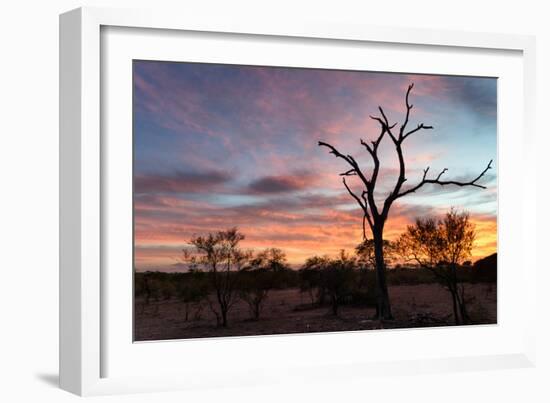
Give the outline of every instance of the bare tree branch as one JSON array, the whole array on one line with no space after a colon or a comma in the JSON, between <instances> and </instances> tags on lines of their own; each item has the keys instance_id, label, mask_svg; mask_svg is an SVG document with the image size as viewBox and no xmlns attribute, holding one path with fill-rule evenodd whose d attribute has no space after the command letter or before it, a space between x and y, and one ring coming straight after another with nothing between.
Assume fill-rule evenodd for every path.
<instances>
[{"instance_id":1,"label":"bare tree branch","mask_svg":"<svg viewBox=\"0 0 550 403\"><path fill-rule=\"evenodd\" d=\"M346 156L340 153L336 148L329 144L321 141L319 141L318 144L319 146L323 146L328 148L330 149L330 153L336 156L336 157L344 159L349 164L353 166L353 162L350 158L349 160L349 156Z\"/></svg>"},{"instance_id":2,"label":"bare tree branch","mask_svg":"<svg viewBox=\"0 0 550 403\"><path fill-rule=\"evenodd\" d=\"M385 128L387 127L387 125L381 118L374 116L370 115L370 118L379 122L382 127Z\"/></svg>"},{"instance_id":3,"label":"bare tree branch","mask_svg":"<svg viewBox=\"0 0 550 403\"><path fill-rule=\"evenodd\" d=\"M365 219L367 220L372 231L373 224L368 211L368 205L365 196L368 192L363 191L361 196L363 201L350 189L346 181L343 176L342 181L349 194L354 198L363 210L363 235L366 239L365 223Z\"/></svg>"},{"instance_id":4,"label":"bare tree branch","mask_svg":"<svg viewBox=\"0 0 550 403\"><path fill-rule=\"evenodd\" d=\"M351 165L356 169L356 173L359 169L358 170L358 165L356 161L353 156L352 156L348 154L348 155L345 156L347 157L350 162L351 160Z\"/></svg>"},{"instance_id":5,"label":"bare tree branch","mask_svg":"<svg viewBox=\"0 0 550 403\"><path fill-rule=\"evenodd\" d=\"M366 205L364 205L360 198L350 189L346 182L345 178L342 178L342 181L349 194L354 198L364 211L365 209L366 211Z\"/></svg>"},{"instance_id":6,"label":"bare tree branch","mask_svg":"<svg viewBox=\"0 0 550 403\"><path fill-rule=\"evenodd\" d=\"M406 114L405 119L400 128L398 138L397 138L390 132L390 136L396 148L399 164L399 176L393 190L384 202L382 214L383 217L387 217L393 201L397 198L402 186L406 181L406 173L405 162L402 147L402 143L406 136L403 135L409 120L410 112L413 107L413 105L409 103L409 95L415 83L411 83L407 90L405 98ZM387 118L385 118L386 122Z\"/></svg>"},{"instance_id":7,"label":"bare tree branch","mask_svg":"<svg viewBox=\"0 0 550 403\"><path fill-rule=\"evenodd\" d=\"M409 97L410 93L414 86L414 83L411 83L408 88L406 94L405 98L406 114L404 121L400 128L399 137L398 136L399 142L404 141L407 137L416 132L422 129L427 129L425 130L433 129L433 126L427 126L422 123L417 126L417 128L411 130L405 133L405 130L409 121L410 112L413 106L409 101Z\"/></svg>"},{"instance_id":8,"label":"bare tree branch","mask_svg":"<svg viewBox=\"0 0 550 403\"><path fill-rule=\"evenodd\" d=\"M423 170L423 176L422 180L425 180L428 172L430 168L429 166Z\"/></svg>"},{"instance_id":9,"label":"bare tree branch","mask_svg":"<svg viewBox=\"0 0 550 403\"><path fill-rule=\"evenodd\" d=\"M449 170L446 168L444 168L438 175L436 179L437 180L439 180L442 175Z\"/></svg>"},{"instance_id":10,"label":"bare tree branch","mask_svg":"<svg viewBox=\"0 0 550 403\"><path fill-rule=\"evenodd\" d=\"M383 111L381 107L379 107L379 111L380 110L385 120L379 119L381 118L371 116L371 118L378 121L381 125L381 133L375 141L372 141L372 147L365 142L361 139L361 143L367 150L370 154L373 160L374 166L370 181L371 186L370 190L374 189L378 175L379 171L380 162L378 156L378 148L386 132L390 135L395 143L395 139L391 131L391 130L396 124L389 126L386 116ZM375 204L373 199L371 202L371 208L377 209Z\"/></svg>"},{"instance_id":11,"label":"bare tree branch","mask_svg":"<svg viewBox=\"0 0 550 403\"><path fill-rule=\"evenodd\" d=\"M378 147L383 137L386 132L390 133L391 130L396 124L389 126L388 122L381 108L379 107L384 117L384 122L380 117L369 116L374 120L378 121L381 126L381 131L379 135L375 141L371 141L372 145L372 149L368 144L361 140L361 144L363 144L371 154L376 153Z\"/></svg>"},{"instance_id":12,"label":"bare tree branch","mask_svg":"<svg viewBox=\"0 0 550 403\"><path fill-rule=\"evenodd\" d=\"M411 83L408 88L406 94L405 98L406 114L404 121L400 129L399 135L399 139L402 140L404 131L408 123L410 114L410 111L413 107L413 105L409 104L409 96L411 91L414 86L414 83Z\"/></svg>"},{"instance_id":13,"label":"bare tree branch","mask_svg":"<svg viewBox=\"0 0 550 403\"><path fill-rule=\"evenodd\" d=\"M417 185L402 192L396 195L395 199L402 197L406 195L414 192L419 189L426 184L437 184L442 186L449 185L454 185L462 187L465 186L470 186L477 187L482 189L486 189L486 186L477 183L487 172L491 168L492 160L488 163L486 168L475 178L471 181L465 182L454 180L444 181L440 180L441 176L446 172L447 172L447 168L445 168L439 173L435 179L426 179L429 168L428 166L424 171L423 178Z\"/></svg>"},{"instance_id":14,"label":"bare tree branch","mask_svg":"<svg viewBox=\"0 0 550 403\"><path fill-rule=\"evenodd\" d=\"M375 156L375 152L373 148L367 143L363 140L361 139L360 141L361 143L367 150L374 160ZM375 142L373 142L374 147L375 146Z\"/></svg>"},{"instance_id":15,"label":"bare tree branch","mask_svg":"<svg viewBox=\"0 0 550 403\"><path fill-rule=\"evenodd\" d=\"M364 174L359 167L359 166L355 159L350 155L345 155L339 152L336 148L329 144L325 142L319 141L317 145L326 147L330 149L330 153L334 155L339 158L343 159L351 166L362 181L370 194L373 187L370 181L366 178ZM373 177L376 177L375 172L373 172ZM375 171L377 171L376 168L377 163L375 166Z\"/></svg>"},{"instance_id":16,"label":"bare tree branch","mask_svg":"<svg viewBox=\"0 0 550 403\"><path fill-rule=\"evenodd\" d=\"M368 222L372 232L373 229L373 223L369 214L368 213L368 208L365 209L364 219L365 217L368 221ZM366 207L368 207L368 203L369 204L365 195L367 195L367 191L363 191L361 195L362 198ZM365 237L366 239L366 234Z\"/></svg>"},{"instance_id":17,"label":"bare tree branch","mask_svg":"<svg viewBox=\"0 0 550 403\"><path fill-rule=\"evenodd\" d=\"M378 108L384 120L386 127L389 129L393 128L396 124L396 123L390 127L389 122L386 115L385 114L381 106L378 107Z\"/></svg>"},{"instance_id":18,"label":"bare tree branch","mask_svg":"<svg viewBox=\"0 0 550 403\"><path fill-rule=\"evenodd\" d=\"M433 126L428 126L421 123L415 129L411 130L405 134L401 137L401 141L405 140L407 137L416 132L422 129L424 129L428 130L433 129Z\"/></svg>"},{"instance_id":19,"label":"bare tree branch","mask_svg":"<svg viewBox=\"0 0 550 403\"><path fill-rule=\"evenodd\" d=\"M353 176L357 175L356 170L355 172L355 168L353 168L343 173L338 174L341 176Z\"/></svg>"},{"instance_id":20,"label":"bare tree branch","mask_svg":"<svg viewBox=\"0 0 550 403\"><path fill-rule=\"evenodd\" d=\"M387 117L384 112L382 108L379 105L379 110L383 118L382 120L380 117L370 116L370 118L379 122L382 128L382 130L388 133L392 139L392 140L395 144L397 141L396 137L395 137L391 131L397 124L398 123L394 123L394 124L390 126ZM378 139L381 140L381 138Z\"/></svg>"}]
</instances>

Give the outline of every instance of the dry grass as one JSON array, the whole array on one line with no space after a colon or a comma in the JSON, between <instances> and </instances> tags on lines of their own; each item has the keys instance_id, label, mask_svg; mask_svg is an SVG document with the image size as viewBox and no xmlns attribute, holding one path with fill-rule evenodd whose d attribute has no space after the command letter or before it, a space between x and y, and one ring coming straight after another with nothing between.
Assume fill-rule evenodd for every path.
<instances>
[{"instance_id":1,"label":"dry grass","mask_svg":"<svg viewBox=\"0 0 550 403\"><path fill-rule=\"evenodd\" d=\"M141 299L136 299L135 320L135 341L255 335L364 330L386 328L402 328L453 325L451 294L438 284L390 285L390 293L395 320L382 322L372 319L375 309L362 307L342 306L338 317L331 315L328 306L296 310L297 306L308 304L310 300L308 294L302 294L296 289L277 290L270 293L259 321L252 321L246 304L240 300L229 313L229 324L227 328L216 327L215 317L206 305L199 319L185 320L184 305L175 299L153 301L148 305L144 305ZM466 294L470 298L469 309L474 324L496 324L496 285L492 283L480 283L478 284L466 284Z\"/></svg>"}]
</instances>

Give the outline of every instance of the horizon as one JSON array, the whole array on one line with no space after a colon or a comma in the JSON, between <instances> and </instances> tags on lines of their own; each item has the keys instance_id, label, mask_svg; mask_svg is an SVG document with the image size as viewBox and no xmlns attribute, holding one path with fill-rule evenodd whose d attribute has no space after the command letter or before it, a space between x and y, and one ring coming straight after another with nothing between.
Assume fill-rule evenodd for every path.
<instances>
[{"instance_id":1,"label":"horizon","mask_svg":"<svg viewBox=\"0 0 550 403\"><path fill-rule=\"evenodd\" d=\"M441 216L452 207L467 211L476 227L476 237L471 262L497 252L497 172L496 79L490 78L292 68L147 61L134 61L134 258L136 271L174 271L190 237L237 226L246 237L240 246L255 251L273 247L286 251L289 264L296 266L315 254L334 256L342 249L351 252L362 240L362 214L343 186L339 174L346 170L342 163L317 146L317 140L329 141L343 152L354 155L361 165L368 167L369 156L360 145L359 139L372 140L378 133L378 126L368 116L377 113L378 105L384 107L390 120L400 122L405 114L404 96L407 86L413 81L411 128L421 123L434 126L434 130L411 137L404 150L408 168L406 187L416 183L427 166L435 172L448 167L447 180L475 176L492 158L495 167L481 181L488 189L430 186L395 203L386 225L385 238L393 241L416 217ZM381 144L382 172L377 202L396 179L396 163L389 141ZM352 178L350 186L358 188Z\"/></svg>"},{"instance_id":2,"label":"horizon","mask_svg":"<svg viewBox=\"0 0 550 403\"><path fill-rule=\"evenodd\" d=\"M186 263L176 263L170 266L166 266L156 269L154 267L137 269L136 267L135 273L158 273L186 273L190 271L190 264ZM417 263L400 262L402 263L397 263L387 264L386 267L389 270L393 270L398 268L415 269L422 269L422 267ZM294 271L298 271L302 269L305 261L300 264L287 264L286 268ZM470 261L471 265L469 265L473 268L477 262L498 254L496 251L488 255ZM208 272L210 269L199 268L195 270L202 272ZM374 270L374 267L369 268Z\"/></svg>"}]
</instances>

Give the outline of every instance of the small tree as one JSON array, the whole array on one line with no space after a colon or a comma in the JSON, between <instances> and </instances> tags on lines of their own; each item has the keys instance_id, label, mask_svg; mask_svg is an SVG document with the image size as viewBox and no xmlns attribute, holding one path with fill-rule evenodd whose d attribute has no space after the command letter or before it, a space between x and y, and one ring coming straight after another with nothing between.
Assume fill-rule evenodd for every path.
<instances>
[{"instance_id":1,"label":"small tree","mask_svg":"<svg viewBox=\"0 0 550 403\"><path fill-rule=\"evenodd\" d=\"M200 316L203 309L203 301L208 297L209 287L205 273L193 270L182 275L176 287L177 295L178 299L184 304L185 314L185 321L189 321L189 316L193 307L195 310L194 319L198 319Z\"/></svg>"},{"instance_id":2,"label":"small tree","mask_svg":"<svg viewBox=\"0 0 550 403\"><path fill-rule=\"evenodd\" d=\"M299 271L299 282L300 292L306 292L309 294L312 304L316 303L320 305L323 305L325 301L325 290L322 284L321 277L322 271L326 268L330 261L328 256L315 256L308 258L303 266Z\"/></svg>"},{"instance_id":3,"label":"small tree","mask_svg":"<svg viewBox=\"0 0 550 403\"><path fill-rule=\"evenodd\" d=\"M144 299L144 305L149 305L151 298L158 302L160 294L160 285L158 281L155 277L155 273L151 272L146 272L144 273L136 274L136 279L135 290L136 294L143 295Z\"/></svg>"},{"instance_id":4,"label":"small tree","mask_svg":"<svg viewBox=\"0 0 550 403\"><path fill-rule=\"evenodd\" d=\"M287 269L286 262L286 256L282 250L274 248L270 248L258 253L250 262L250 266L243 270L240 275L241 279L240 284L240 298L247 303L253 320L259 320L262 309L271 289L273 289L278 279L280 273Z\"/></svg>"},{"instance_id":5,"label":"small tree","mask_svg":"<svg viewBox=\"0 0 550 403\"><path fill-rule=\"evenodd\" d=\"M279 271L284 270L288 268L287 263L286 254L281 249L275 248L269 248L260 252L251 260L250 265L255 268L262 268L267 269L273 271Z\"/></svg>"},{"instance_id":6,"label":"small tree","mask_svg":"<svg viewBox=\"0 0 550 403\"><path fill-rule=\"evenodd\" d=\"M238 299L237 286L238 277L236 274L248 261L250 257L250 253L245 251L240 248L239 243L244 239L244 235L235 228L192 238L189 243L195 247L195 255L184 250L184 258L190 262L193 267L202 267L208 270L211 283L215 296L213 302L210 296L207 299L212 312L215 314L218 326L226 327L228 313Z\"/></svg>"},{"instance_id":7,"label":"small tree","mask_svg":"<svg viewBox=\"0 0 550 403\"><path fill-rule=\"evenodd\" d=\"M322 285L330 300L332 313L336 316L338 315L338 309L340 305L347 296L351 297L355 285L356 275L355 268L356 264L356 260L346 254L343 249L337 259L331 259L322 271Z\"/></svg>"},{"instance_id":8,"label":"small tree","mask_svg":"<svg viewBox=\"0 0 550 403\"><path fill-rule=\"evenodd\" d=\"M306 291L309 293L313 304L314 300L318 305L324 305L327 299L329 300L332 313L338 316L338 308L346 297L352 298L353 293L357 287L356 259L349 256L342 250L338 258L332 259L327 256L320 257L316 256L307 259L305 264L300 271L300 288L302 292Z\"/></svg>"},{"instance_id":9,"label":"small tree","mask_svg":"<svg viewBox=\"0 0 550 403\"><path fill-rule=\"evenodd\" d=\"M458 280L457 269L460 264L470 257L475 235L475 228L469 219L467 212L459 213L452 208L441 221L433 218L417 219L415 225L408 226L406 232L402 234L397 243L399 252L404 259L415 261L421 266L429 269L448 290L452 298L454 318L457 325L468 323L469 319L467 312L464 285Z\"/></svg>"},{"instance_id":10,"label":"small tree","mask_svg":"<svg viewBox=\"0 0 550 403\"><path fill-rule=\"evenodd\" d=\"M264 304L268 297L269 292L273 287L273 273L263 268L257 268L259 269L247 270L240 273L241 281L240 279L239 295L242 300L247 303L252 320L259 321Z\"/></svg>"}]
</instances>

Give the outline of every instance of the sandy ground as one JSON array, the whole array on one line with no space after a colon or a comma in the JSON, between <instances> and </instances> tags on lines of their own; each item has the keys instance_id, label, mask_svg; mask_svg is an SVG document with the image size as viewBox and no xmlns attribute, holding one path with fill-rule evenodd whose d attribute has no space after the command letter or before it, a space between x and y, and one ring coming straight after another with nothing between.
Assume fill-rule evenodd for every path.
<instances>
[{"instance_id":1,"label":"sandy ground","mask_svg":"<svg viewBox=\"0 0 550 403\"><path fill-rule=\"evenodd\" d=\"M135 341L234 336L360 330L387 328L400 328L453 325L452 302L449 292L437 284L391 286L389 290L395 320L383 322L372 320L374 309L349 306L341 306L338 318L330 314L328 306L296 310L297 306L310 303L309 295L300 293L297 289L276 290L270 293L259 321L250 320L248 305L241 301L237 302L229 313L228 328L217 327L214 315L205 303L199 318L194 318L195 309L191 309L189 317L186 322L184 304L175 299L152 301L147 305L140 299L136 300L135 313ZM489 324L496 323L496 285L492 283L466 284L466 294L469 299L469 311L473 324Z\"/></svg>"}]
</instances>

